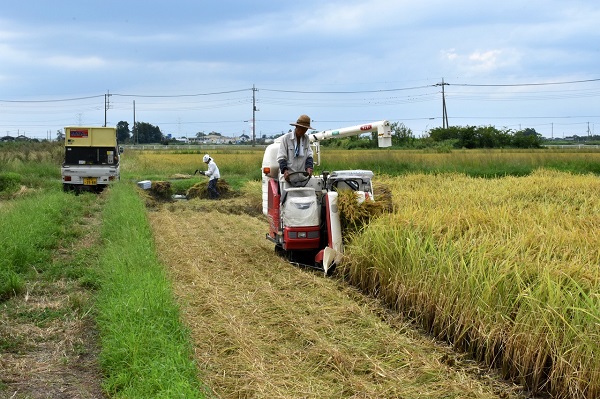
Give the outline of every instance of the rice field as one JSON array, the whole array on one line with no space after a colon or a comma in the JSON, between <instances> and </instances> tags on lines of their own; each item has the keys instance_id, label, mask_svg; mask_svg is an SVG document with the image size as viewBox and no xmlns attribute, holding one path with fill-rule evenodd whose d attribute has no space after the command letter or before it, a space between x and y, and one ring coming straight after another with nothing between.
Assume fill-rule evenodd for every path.
<instances>
[{"instance_id":1,"label":"rice field","mask_svg":"<svg viewBox=\"0 0 600 399\"><path fill-rule=\"evenodd\" d=\"M457 349L471 353L474 358L502 371L504 376L526 386L534 392L548 391L558 398L600 398L600 361L598 356L600 337L600 185L600 153L594 150L568 151L543 150L539 151L454 151L447 153L384 150L346 151L323 149L323 161L318 170L369 169L376 173L375 184L386 186L392 194L394 210L372 221L347 246L347 261L341 269L347 281L383 299L393 308L407 315L438 338L452 343ZM240 176L257 180L262 150L222 151L211 154L217 161L224 176ZM167 154L145 152L136 156L145 171L156 169L156 173L177 172L197 166L202 154Z\"/></svg>"},{"instance_id":2,"label":"rice field","mask_svg":"<svg viewBox=\"0 0 600 399\"><path fill-rule=\"evenodd\" d=\"M391 190L394 210L372 222L357 235L347 247L343 273L351 283L381 298L393 308L409 316L438 338L450 342L458 349L470 352L475 358L501 370L504 376L522 383L534 392L549 391L556 398L600 398L600 285L600 179L594 175L578 175L548 170L538 170L528 176L487 179L469 177L462 174L412 174L377 179Z\"/></svg>"},{"instance_id":3,"label":"rice field","mask_svg":"<svg viewBox=\"0 0 600 399\"><path fill-rule=\"evenodd\" d=\"M600 152L592 150L570 151L454 151L446 153L386 150L344 151L323 148L323 163L316 170L369 169L375 172L375 186L386 188L391 195L392 208L360 229L347 244L345 263L338 269L348 282L379 298L438 338L443 340L534 392L550 392L554 398L600 398L600 193ZM205 169L201 159L203 152L127 150L122 159L122 180L164 180L176 174L192 174L195 169ZM262 149L224 149L208 151L218 164L224 179L244 196L235 201L258 201ZM3 148L0 154L1 172L18 174L20 184L40 189L59 181L59 162L53 149L41 153ZM13 193L0 192L0 208L10 211ZM195 177L184 182L191 185L203 177Z\"/></svg>"},{"instance_id":4,"label":"rice field","mask_svg":"<svg viewBox=\"0 0 600 399\"><path fill-rule=\"evenodd\" d=\"M207 166L202 161L203 151L192 152L154 151L127 151L122 158L122 173L126 176L137 179L150 179L154 178L161 179L177 174L193 174L196 169L206 170ZM262 149L249 149L247 150L216 150L208 152L217 164L223 177L228 180L245 179L261 180L260 170L262 161Z\"/></svg>"},{"instance_id":5,"label":"rice field","mask_svg":"<svg viewBox=\"0 0 600 399\"><path fill-rule=\"evenodd\" d=\"M540 168L576 173L589 173L600 174L600 151L594 149L568 150L455 150L446 153L418 150L397 150L389 149L351 151L327 148L321 148L321 164L316 167L316 172L324 170L365 169L372 170L377 175L385 174L394 176L410 173L463 173L473 177L525 176ZM224 147L217 150L177 151L166 150L158 151L139 151L127 150L122 160L122 168L125 175L140 178L151 176L157 177L179 173L193 173L195 169L206 167L201 161L203 154L207 151L219 166L222 175L226 178L231 177L257 180L261 179L260 170L264 149L259 147L233 148Z\"/></svg>"}]
</instances>

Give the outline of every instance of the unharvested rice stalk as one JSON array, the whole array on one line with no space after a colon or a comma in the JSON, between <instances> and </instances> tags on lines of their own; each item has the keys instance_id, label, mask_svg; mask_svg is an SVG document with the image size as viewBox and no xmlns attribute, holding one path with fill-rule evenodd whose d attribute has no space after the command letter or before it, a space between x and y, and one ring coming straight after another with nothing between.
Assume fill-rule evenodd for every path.
<instances>
[{"instance_id":1,"label":"unharvested rice stalk","mask_svg":"<svg viewBox=\"0 0 600 399\"><path fill-rule=\"evenodd\" d=\"M411 175L386 181L393 190L394 212L371 221L346 248L347 262L339 267L352 283L380 296L393 307L415 319L426 329L476 358L501 369L505 376L524 384L534 392L548 391L556 398L600 398L600 275L600 180L595 176L580 176L541 170L528 177L487 180L471 178L461 175Z\"/></svg>"},{"instance_id":2,"label":"unharvested rice stalk","mask_svg":"<svg viewBox=\"0 0 600 399\"><path fill-rule=\"evenodd\" d=\"M338 207L340 215L340 220L344 237L352 236L366 225L373 218L382 214L390 208L385 199L380 200L377 196L375 201L368 200L359 203L355 192L348 190L338 192Z\"/></svg>"}]
</instances>

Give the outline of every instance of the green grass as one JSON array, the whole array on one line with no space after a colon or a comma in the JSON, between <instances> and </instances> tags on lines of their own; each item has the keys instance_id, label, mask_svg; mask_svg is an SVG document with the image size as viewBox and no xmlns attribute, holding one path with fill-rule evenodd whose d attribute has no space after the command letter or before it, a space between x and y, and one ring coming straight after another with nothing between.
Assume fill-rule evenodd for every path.
<instances>
[{"instance_id":1,"label":"green grass","mask_svg":"<svg viewBox=\"0 0 600 399\"><path fill-rule=\"evenodd\" d=\"M105 374L104 388L111 396L126 398L203 398L202 389L197 377L197 370L192 357L192 350L187 330L181 325L178 308L173 297L171 286L155 253L152 235L145 213L144 206L134 188L131 184L120 183L112 186L103 215L102 237L104 241L104 247L100 258L101 288L98 295L98 322L101 338L101 366Z\"/></svg>"},{"instance_id":2,"label":"green grass","mask_svg":"<svg viewBox=\"0 0 600 399\"><path fill-rule=\"evenodd\" d=\"M78 217L82 214L85 200L81 199L71 201L72 196L68 196L57 189L32 194L12 201L9 206L0 209L0 241L1 245L0 268L0 297L5 299L10 296L21 292L26 279L33 278L39 273L43 273L52 267L52 259L53 253L62 241L73 239L77 234L73 226Z\"/></svg>"},{"instance_id":3,"label":"green grass","mask_svg":"<svg viewBox=\"0 0 600 399\"><path fill-rule=\"evenodd\" d=\"M57 154L63 146L29 144L25 146L1 146L2 186L0 201L0 301L24 293L26 283L37 279L74 281L91 292L96 292L98 306L93 307L87 295L70 298L70 309L17 311L9 307L4 310L18 321L34 323L42 328L54 320L70 317L71 309L95 316L100 327L102 348L100 358L104 374L103 387L112 397L135 398L204 398L186 329L182 327L169 282L154 254L152 236L145 218L145 210L132 185L119 185L106 191L109 201L106 207L97 195L88 193L78 195L63 193L60 184L60 160ZM103 219L101 244L87 245L81 239L87 219L98 215ZM3 336L0 342L1 350L20 350L21 343ZM26 193L15 196L20 184L27 187ZM56 253L59 248L63 248L61 256Z\"/></svg>"},{"instance_id":4,"label":"green grass","mask_svg":"<svg viewBox=\"0 0 600 399\"><path fill-rule=\"evenodd\" d=\"M60 167L64 151L63 143L55 142L44 142L38 143L20 142L18 143L4 143L0 144L0 169L3 173L7 172L11 172L19 175L19 183L30 188L48 188L50 189L56 185L56 180L60 178ZM2 188L0 188L0 194L2 194Z\"/></svg>"}]
</instances>

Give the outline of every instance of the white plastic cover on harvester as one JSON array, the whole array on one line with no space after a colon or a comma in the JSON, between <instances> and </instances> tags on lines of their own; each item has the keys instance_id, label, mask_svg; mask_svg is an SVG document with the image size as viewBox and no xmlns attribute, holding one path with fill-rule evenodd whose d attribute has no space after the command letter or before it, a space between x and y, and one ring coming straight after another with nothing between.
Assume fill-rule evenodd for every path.
<instances>
[{"instance_id":1,"label":"white plastic cover on harvester","mask_svg":"<svg viewBox=\"0 0 600 399\"><path fill-rule=\"evenodd\" d=\"M284 226L292 226L296 227L311 226L319 226L319 210L315 189L308 187L303 187L301 188L287 188L282 206L282 216Z\"/></svg>"}]
</instances>

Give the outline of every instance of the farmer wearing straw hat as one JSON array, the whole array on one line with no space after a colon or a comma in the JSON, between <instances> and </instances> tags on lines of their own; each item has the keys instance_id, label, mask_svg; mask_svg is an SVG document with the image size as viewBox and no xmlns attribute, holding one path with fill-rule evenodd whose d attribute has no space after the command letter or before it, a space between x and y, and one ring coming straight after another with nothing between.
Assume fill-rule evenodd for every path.
<instances>
[{"instance_id":1,"label":"farmer wearing straw hat","mask_svg":"<svg viewBox=\"0 0 600 399\"><path fill-rule=\"evenodd\" d=\"M282 138L277 157L280 170L280 175L285 181L289 182L289 173L305 171L310 177L312 175L314 162L313 159L313 152L310 146L310 141L306 133L309 130L315 130L310 126L311 120L308 115L303 114L298 117L296 123L290 123L290 125L295 126L294 130L284 135Z\"/></svg>"}]
</instances>

